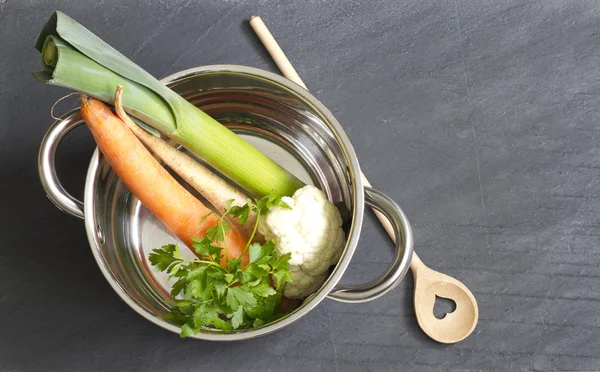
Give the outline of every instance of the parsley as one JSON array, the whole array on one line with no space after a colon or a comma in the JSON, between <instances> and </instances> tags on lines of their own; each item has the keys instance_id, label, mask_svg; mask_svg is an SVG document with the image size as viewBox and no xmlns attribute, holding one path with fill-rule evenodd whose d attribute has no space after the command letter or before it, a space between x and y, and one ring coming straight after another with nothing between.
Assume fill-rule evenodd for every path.
<instances>
[{"instance_id":1,"label":"parsley","mask_svg":"<svg viewBox=\"0 0 600 372\"><path fill-rule=\"evenodd\" d=\"M149 256L150 263L159 271L167 272L170 278L175 281L170 292L172 296L182 295L183 299L172 300L173 308L167 318L180 325L182 338L198 333L202 327L213 327L226 331L257 327L279 318L277 311L285 284L293 281L288 266L291 255L287 254L278 257L273 240L262 244L252 241L256 233L260 215L277 206L288 206L279 197L266 196L258 200L248 202L242 206L232 206L233 200L229 201L223 214L219 216L217 224L208 229L205 236L193 239L193 249L203 258L188 260L183 258L177 245L170 244L154 250ZM242 224L247 221L250 212L257 213L257 220L251 237L239 257L228 258L225 234L232 229L226 219L227 215L236 218ZM243 268L241 257L249 250L250 263ZM223 257L227 257L224 266L220 264ZM201 223L209 216L212 212L204 216ZM275 288L271 285L274 280Z\"/></svg>"}]
</instances>

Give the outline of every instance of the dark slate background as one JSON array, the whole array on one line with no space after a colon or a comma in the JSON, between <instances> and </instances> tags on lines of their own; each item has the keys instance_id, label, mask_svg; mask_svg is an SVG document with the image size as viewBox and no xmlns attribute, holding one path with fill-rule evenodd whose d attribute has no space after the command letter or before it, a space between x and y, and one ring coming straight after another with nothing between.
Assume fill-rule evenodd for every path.
<instances>
[{"instance_id":1,"label":"dark slate background","mask_svg":"<svg viewBox=\"0 0 600 372\"><path fill-rule=\"evenodd\" d=\"M0 0L0 350L0 371L136 370L155 371L211 370L215 371L600 370L600 181L599 104L600 1L451 1L391 0L355 2L294 1L66 0ZM51 121L49 107L67 90L39 85L29 74L39 68L39 57L32 47L39 30L55 8L68 13L157 77L195 66L219 63L241 64L278 71L246 23L251 15L261 15L310 89L337 116L353 142L365 173L376 187L391 195L405 210L413 223L418 253L426 263L465 282L479 300L480 320L474 335L459 344L444 346L431 341L417 327L412 306L413 279L408 277L395 291L372 303L355 305L326 301L295 325L258 340L225 344L181 339L141 318L114 294L97 268L88 246L82 221L59 212L46 198L37 178L37 149ZM357 252L344 282L358 283L375 277L390 261L391 244L370 214ZM58 157L59 172L68 190L81 197L87 164L94 147L91 136L82 128L66 139ZM73 101L59 105L59 113L72 108Z\"/></svg>"}]
</instances>

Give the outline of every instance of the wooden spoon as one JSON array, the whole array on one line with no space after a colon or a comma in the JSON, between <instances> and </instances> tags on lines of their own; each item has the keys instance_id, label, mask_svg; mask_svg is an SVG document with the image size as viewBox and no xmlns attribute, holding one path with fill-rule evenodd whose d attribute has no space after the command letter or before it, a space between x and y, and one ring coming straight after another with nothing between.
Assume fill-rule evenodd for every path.
<instances>
[{"instance_id":1,"label":"wooden spoon","mask_svg":"<svg viewBox=\"0 0 600 372\"><path fill-rule=\"evenodd\" d=\"M461 282L449 276L433 270L425 265L414 252L410 267L413 273L415 283L414 288L414 306L418 323L422 330L431 338L441 343L456 343L466 338L473 332L478 320L478 308L476 299L468 288ZM285 77L303 87L307 89L305 85L260 17L254 16L250 20L251 26ZM457 308L452 312L447 314L441 319L436 318L433 312L437 296L453 300ZM378 211L374 210L375 214L390 237L395 241L393 229L390 223L384 215ZM363 182L367 187L372 185L361 172Z\"/></svg>"},{"instance_id":2,"label":"wooden spoon","mask_svg":"<svg viewBox=\"0 0 600 372\"><path fill-rule=\"evenodd\" d=\"M413 273L414 281L414 305L417 321L422 330L431 338L441 343L456 343L468 337L473 331L478 321L478 307L476 299L468 288L462 283L454 278L434 270L425 265L414 251L410 267ZM434 308L437 297L453 300L457 308L452 312L447 314L440 320L434 314ZM390 237L395 241L393 229L388 219L378 211L374 210L375 214ZM366 178L362 173L363 183L367 186L372 186Z\"/></svg>"}]
</instances>

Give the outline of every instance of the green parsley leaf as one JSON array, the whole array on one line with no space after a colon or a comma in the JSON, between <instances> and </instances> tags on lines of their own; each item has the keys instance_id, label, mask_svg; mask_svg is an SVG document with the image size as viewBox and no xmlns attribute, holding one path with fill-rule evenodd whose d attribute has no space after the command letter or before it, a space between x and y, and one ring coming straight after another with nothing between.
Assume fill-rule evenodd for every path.
<instances>
[{"instance_id":1,"label":"green parsley leaf","mask_svg":"<svg viewBox=\"0 0 600 372\"><path fill-rule=\"evenodd\" d=\"M289 261L291 258L291 253L286 253L286 254L278 257L272 264L272 271L271 273L276 280L276 289L279 290L283 284L294 281L293 280L292 276L289 270Z\"/></svg>"},{"instance_id":2,"label":"green parsley leaf","mask_svg":"<svg viewBox=\"0 0 600 372\"><path fill-rule=\"evenodd\" d=\"M217 293L218 297L222 297L225 293L228 287L227 283L224 281L217 281L219 282L215 283L215 290Z\"/></svg>"},{"instance_id":3,"label":"green parsley leaf","mask_svg":"<svg viewBox=\"0 0 600 372\"><path fill-rule=\"evenodd\" d=\"M260 282L262 278L268 275L270 271L270 266L266 265L260 265L253 263L245 267L243 271L242 270L243 276L240 281L242 284L246 284L252 287L256 285ZM258 281L258 282L253 284L251 283Z\"/></svg>"},{"instance_id":4,"label":"green parsley leaf","mask_svg":"<svg viewBox=\"0 0 600 372\"><path fill-rule=\"evenodd\" d=\"M206 326L210 325L214 323L215 319L220 318L217 309L213 306L205 303L199 306L194 313L194 323L197 327L198 325L202 326Z\"/></svg>"},{"instance_id":5,"label":"green parsley leaf","mask_svg":"<svg viewBox=\"0 0 600 372\"><path fill-rule=\"evenodd\" d=\"M257 280L246 281L242 283L246 285L246 286L251 288L256 286L260 284L262 280L260 279L255 279ZM245 275L248 273L244 273Z\"/></svg>"},{"instance_id":6,"label":"green parsley leaf","mask_svg":"<svg viewBox=\"0 0 600 372\"><path fill-rule=\"evenodd\" d=\"M253 210L258 213L260 211L264 210L269 200L269 196L267 195L256 201Z\"/></svg>"},{"instance_id":7,"label":"green parsley leaf","mask_svg":"<svg viewBox=\"0 0 600 372\"><path fill-rule=\"evenodd\" d=\"M169 276L174 276L179 270L182 267L183 263L184 262L179 262L171 265L168 269Z\"/></svg>"},{"instance_id":8,"label":"green parsley leaf","mask_svg":"<svg viewBox=\"0 0 600 372\"><path fill-rule=\"evenodd\" d=\"M184 260L179 249L179 246L177 245L175 245L175 248L173 252L173 257L179 260Z\"/></svg>"},{"instance_id":9,"label":"green parsley leaf","mask_svg":"<svg viewBox=\"0 0 600 372\"><path fill-rule=\"evenodd\" d=\"M200 299L204 298L205 288L202 277L189 281L189 283L185 289L185 298L188 299Z\"/></svg>"},{"instance_id":10,"label":"green parsley leaf","mask_svg":"<svg viewBox=\"0 0 600 372\"><path fill-rule=\"evenodd\" d=\"M205 237L211 240L216 241L215 237L219 230L219 226L218 224L210 227L206 230Z\"/></svg>"},{"instance_id":11,"label":"green parsley leaf","mask_svg":"<svg viewBox=\"0 0 600 372\"><path fill-rule=\"evenodd\" d=\"M244 311L243 307L239 307L233 314L231 318L231 324L233 328L233 329L237 329L243 322L244 316Z\"/></svg>"},{"instance_id":12,"label":"green parsley leaf","mask_svg":"<svg viewBox=\"0 0 600 372\"><path fill-rule=\"evenodd\" d=\"M190 312L186 310L195 304L195 301L187 300L176 300L178 299L171 301L171 303L175 306L176 306L183 312L187 314L189 313L193 313L193 311Z\"/></svg>"},{"instance_id":13,"label":"green parsley leaf","mask_svg":"<svg viewBox=\"0 0 600 372\"><path fill-rule=\"evenodd\" d=\"M236 310L239 308L239 302L232 291L228 289L226 297L226 302L229 307L233 310L235 311Z\"/></svg>"},{"instance_id":14,"label":"green parsley leaf","mask_svg":"<svg viewBox=\"0 0 600 372\"><path fill-rule=\"evenodd\" d=\"M250 212L251 207L249 206L251 205L246 204L246 205L239 207L241 206L235 206L228 208L228 214L235 218L238 218L238 223L243 224L247 222Z\"/></svg>"},{"instance_id":15,"label":"green parsley leaf","mask_svg":"<svg viewBox=\"0 0 600 372\"><path fill-rule=\"evenodd\" d=\"M185 278L180 278L174 283L170 292L173 297L177 296L181 291L185 289L188 283L187 279Z\"/></svg>"},{"instance_id":16,"label":"green parsley leaf","mask_svg":"<svg viewBox=\"0 0 600 372\"><path fill-rule=\"evenodd\" d=\"M206 237L215 242L219 243L223 243L225 240L225 234L231 230L231 226L228 222L224 221L219 221L216 225L211 227L206 230Z\"/></svg>"},{"instance_id":17,"label":"green parsley leaf","mask_svg":"<svg viewBox=\"0 0 600 372\"><path fill-rule=\"evenodd\" d=\"M188 271L188 273L186 279L189 281L196 280L204 276L206 272L206 270L208 266L206 265L201 265Z\"/></svg>"},{"instance_id":18,"label":"green parsley leaf","mask_svg":"<svg viewBox=\"0 0 600 372\"><path fill-rule=\"evenodd\" d=\"M195 252L201 255L205 256L209 256L210 254L210 248L209 248L212 243L207 237L203 237L205 238L193 238L192 243L192 245L195 250Z\"/></svg>"},{"instance_id":19,"label":"green parsley leaf","mask_svg":"<svg viewBox=\"0 0 600 372\"><path fill-rule=\"evenodd\" d=\"M269 211L277 207L281 207L290 209L291 208L281 197L271 194L259 199L256 203L256 208L262 212L266 210Z\"/></svg>"},{"instance_id":20,"label":"green parsley leaf","mask_svg":"<svg viewBox=\"0 0 600 372\"><path fill-rule=\"evenodd\" d=\"M180 336L181 338L185 338L197 333L198 333L193 327L193 325L190 325L188 322L181 327Z\"/></svg>"},{"instance_id":21,"label":"green parsley leaf","mask_svg":"<svg viewBox=\"0 0 600 372\"><path fill-rule=\"evenodd\" d=\"M188 273L188 269L190 266L191 265L186 265L178 270L177 272L172 275L172 277L182 278L183 277L187 277Z\"/></svg>"},{"instance_id":22,"label":"green parsley leaf","mask_svg":"<svg viewBox=\"0 0 600 372\"><path fill-rule=\"evenodd\" d=\"M231 331L232 329L232 324L229 322L217 317L218 318L214 319L213 323L215 327L224 331Z\"/></svg>"},{"instance_id":23,"label":"green parsley leaf","mask_svg":"<svg viewBox=\"0 0 600 372\"><path fill-rule=\"evenodd\" d=\"M276 280L276 289L279 290L283 284L288 283L293 281L292 274L288 271L278 271L272 273Z\"/></svg>"},{"instance_id":24,"label":"green parsley leaf","mask_svg":"<svg viewBox=\"0 0 600 372\"><path fill-rule=\"evenodd\" d=\"M267 210L270 210L278 206L282 203L281 197L276 197L273 195L269 195L266 205Z\"/></svg>"},{"instance_id":25,"label":"green parsley leaf","mask_svg":"<svg viewBox=\"0 0 600 372\"><path fill-rule=\"evenodd\" d=\"M224 275L225 279L226 279L227 283L231 284L233 281L235 277L233 274L228 273Z\"/></svg>"},{"instance_id":26,"label":"green parsley leaf","mask_svg":"<svg viewBox=\"0 0 600 372\"><path fill-rule=\"evenodd\" d=\"M174 257L174 253L178 247L174 244L168 244L154 250L149 256L149 260L151 264L161 271L165 270L178 258Z\"/></svg>"},{"instance_id":27,"label":"green parsley leaf","mask_svg":"<svg viewBox=\"0 0 600 372\"><path fill-rule=\"evenodd\" d=\"M257 243L253 243L250 247L250 262L254 263L265 264L269 263L275 255L275 249L274 240L269 240L263 246Z\"/></svg>"},{"instance_id":28,"label":"green parsley leaf","mask_svg":"<svg viewBox=\"0 0 600 372\"><path fill-rule=\"evenodd\" d=\"M251 263L253 263L260 259L263 255L263 248L260 243L254 242L256 243L252 243L249 247L249 258Z\"/></svg>"},{"instance_id":29,"label":"green parsley leaf","mask_svg":"<svg viewBox=\"0 0 600 372\"><path fill-rule=\"evenodd\" d=\"M269 284L268 281L263 281L258 285L253 288L252 287L252 292L257 295L263 297L267 297L273 295L277 293Z\"/></svg>"},{"instance_id":30,"label":"green parsley leaf","mask_svg":"<svg viewBox=\"0 0 600 372\"><path fill-rule=\"evenodd\" d=\"M189 319L187 315L179 311L175 310L171 311L171 312L164 315L165 319L180 326L180 327L184 325Z\"/></svg>"},{"instance_id":31,"label":"green parsley leaf","mask_svg":"<svg viewBox=\"0 0 600 372\"><path fill-rule=\"evenodd\" d=\"M227 268L229 272L235 272L239 269L242 262L243 261L239 258L232 258L234 259L229 259L227 262Z\"/></svg>"},{"instance_id":32,"label":"green parsley leaf","mask_svg":"<svg viewBox=\"0 0 600 372\"><path fill-rule=\"evenodd\" d=\"M282 295L280 291L275 294L270 296L265 297L261 297L256 306L251 306L245 307L246 314L249 318L254 319L259 318L265 320L270 320L274 315L275 311L280 304Z\"/></svg>"},{"instance_id":33,"label":"green parsley leaf","mask_svg":"<svg viewBox=\"0 0 600 372\"><path fill-rule=\"evenodd\" d=\"M253 306L257 303L256 299L252 293L240 286L236 287L231 287L228 291L228 296L231 292L241 306Z\"/></svg>"},{"instance_id":34,"label":"green parsley leaf","mask_svg":"<svg viewBox=\"0 0 600 372\"><path fill-rule=\"evenodd\" d=\"M290 254L289 252L285 254L275 258L273 263L272 261L272 264L273 270L278 271L288 271L289 269L289 262L291 258L291 252Z\"/></svg>"},{"instance_id":35,"label":"green parsley leaf","mask_svg":"<svg viewBox=\"0 0 600 372\"><path fill-rule=\"evenodd\" d=\"M220 227L217 235L215 238L216 241L221 243L225 242L226 234L226 233L231 231L232 229L231 225L226 221L222 221L219 226Z\"/></svg>"}]
</instances>

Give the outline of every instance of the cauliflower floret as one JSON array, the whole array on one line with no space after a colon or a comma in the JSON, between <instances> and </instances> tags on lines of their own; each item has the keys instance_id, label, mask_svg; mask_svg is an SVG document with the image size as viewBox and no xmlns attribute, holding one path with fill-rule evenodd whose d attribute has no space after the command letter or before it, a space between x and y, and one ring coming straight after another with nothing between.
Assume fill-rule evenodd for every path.
<instances>
[{"instance_id":1,"label":"cauliflower floret","mask_svg":"<svg viewBox=\"0 0 600 372\"><path fill-rule=\"evenodd\" d=\"M345 235L342 227L342 220L339 210L328 200L323 192L314 186L305 186L295 192L292 198L284 197L283 201L292 208L278 207L273 209L259 220L258 231L268 240L274 240L277 253L281 255L291 252L290 269L294 282L286 284L284 295L289 298L303 299L318 289L327 279L327 271L330 266L336 264L340 258L345 245Z\"/></svg>"}]
</instances>

